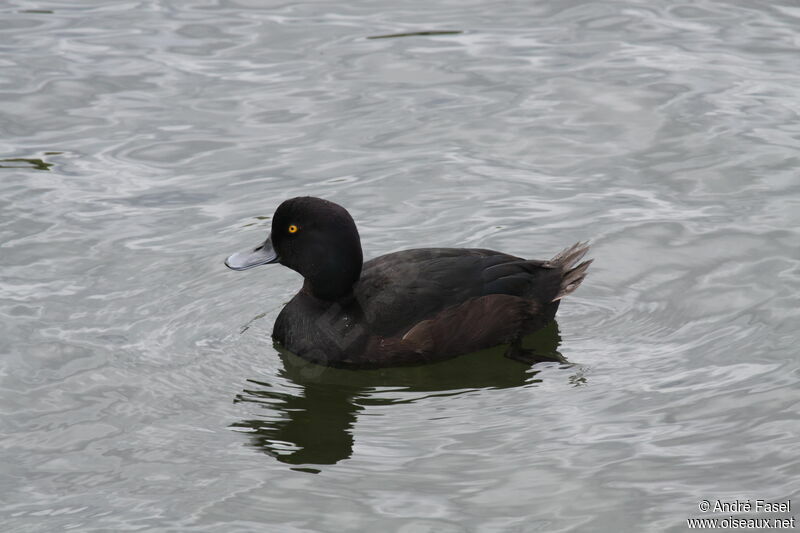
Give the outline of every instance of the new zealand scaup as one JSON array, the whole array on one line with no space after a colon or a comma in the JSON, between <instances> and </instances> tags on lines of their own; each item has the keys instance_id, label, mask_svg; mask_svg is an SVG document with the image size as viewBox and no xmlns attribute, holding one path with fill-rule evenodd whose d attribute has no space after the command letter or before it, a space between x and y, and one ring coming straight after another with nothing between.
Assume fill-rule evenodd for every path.
<instances>
[{"instance_id":1,"label":"new zealand scaup","mask_svg":"<svg viewBox=\"0 0 800 533\"><path fill-rule=\"evenodd\" d=\"M312 362L335 367L369 368L424 364L507 343L517 354L523 337L539 329L553 319L561 299L575 290L582 283L591 260L580 262L588 250L587 243L577 243L548 260L528 260L488 249L437 248L413 249L386 254L364 263L359 235L353 219L344 208L332 202L314 197L299 197L283 201L274 214L270 236L257 248L229 256L224 263L233 270L244 270L267 263L281 263L304 276L304 286L281 311L273 328L273 338L288 350Z\"/></svg>"}]
</instances>

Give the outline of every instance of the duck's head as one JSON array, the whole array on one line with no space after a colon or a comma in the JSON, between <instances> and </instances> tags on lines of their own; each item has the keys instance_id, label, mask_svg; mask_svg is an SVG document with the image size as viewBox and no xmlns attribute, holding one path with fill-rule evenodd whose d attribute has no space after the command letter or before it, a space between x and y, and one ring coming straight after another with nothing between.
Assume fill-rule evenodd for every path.
<instances>
[{"instance_id":1,"label":"duck's head","mask_svg":"<svg viewBox=\"0 0 800 533\"><path fill-rule=\"evenodd\" d=\"M225 265L234 270L245 270L262 264L279 263L299 272L305 279L305 286L317 299L334 300L350 293L361 272L363 258L359 235L353 219L344 208L332 202L314 197L298 197L284 201L274 213L271 233L263 243L254 249L236 253L226 258Z\"/></svg>"}]
</instances>

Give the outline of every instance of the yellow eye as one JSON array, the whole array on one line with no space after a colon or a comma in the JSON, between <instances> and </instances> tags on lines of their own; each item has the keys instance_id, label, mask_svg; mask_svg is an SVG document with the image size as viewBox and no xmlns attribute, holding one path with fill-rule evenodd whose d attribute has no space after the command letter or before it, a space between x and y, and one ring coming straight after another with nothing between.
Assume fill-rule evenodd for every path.
<instances>
[{"instance_id":1,"label":"yellow eye","mask_svg":"<svg viewBox=\"0 0 800 533\"><path fill-rule=\"evenodd\" d=\"M295 225L290 225L288 228L289 233L291 233L293 234L297 232L299 228Z\"/></svg>"}]
</instances>

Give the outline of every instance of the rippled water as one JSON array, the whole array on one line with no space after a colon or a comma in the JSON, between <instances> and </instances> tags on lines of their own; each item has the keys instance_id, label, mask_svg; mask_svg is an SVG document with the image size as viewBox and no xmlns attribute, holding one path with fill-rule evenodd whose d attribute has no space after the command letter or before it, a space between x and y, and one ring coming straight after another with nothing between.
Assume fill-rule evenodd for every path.
<instances>
[{"instance_id":1,"label":"rippled water","mask_svg":"<svg viewBox=\"0 0 800 533\"><path fill-rule=\"evenodd\" d=\"M800 271L800 6L795 2L447 2L282 3L247 0L101 2L11 0L0 7L0 459L0 514L4 531L396 531L400 532L683 531L688 517L729 515L698 512L702 499L800 499L800 448L798 342ZM366 256L417 246L481 246L544 259L575 240L592 239L595 262L584 285L561 306L559 322L533 341L575 363L522 366L491 350L431 367L358 373L320 369L273 349L271 323L299 285L298 275L279 266L235 274L221 265L225 254L263 239L276 204L300 193L326 197L347 206L359 224ZM370 37L426 30L462 32L377 39Z\"/></svg>"}]
</instances>

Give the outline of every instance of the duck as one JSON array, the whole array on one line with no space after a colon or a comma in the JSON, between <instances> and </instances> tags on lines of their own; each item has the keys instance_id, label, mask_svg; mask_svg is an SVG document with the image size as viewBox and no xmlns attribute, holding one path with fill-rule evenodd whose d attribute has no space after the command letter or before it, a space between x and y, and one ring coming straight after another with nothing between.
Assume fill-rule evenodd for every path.
<instances>
[{"instance_id":1,"label":"duck","mask_svg":"<svg viewBox=\"0 0 800 533\"><path fill-rule=\"evenodd\" d=\"M507 356L524 359L526 353L521 340L553 321L561 300L575 291L583 281L593 260L583 260L589 249L589 242L578 242L547 260L526 259L494 250L475 248L419 248L392 252L364 262L360 236L353 218L344 207L325 199L308 196L283 200L272 217L271 230L265 241L254 248L232 254L224 261L227 267L238 272L275 262L298 272L304 279L302 287L278 314L271 336L277 345L309 362L325 366L355 369L395 367L433 363L496 346L508 345Z\"/></svg>"}]
</instances>

